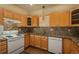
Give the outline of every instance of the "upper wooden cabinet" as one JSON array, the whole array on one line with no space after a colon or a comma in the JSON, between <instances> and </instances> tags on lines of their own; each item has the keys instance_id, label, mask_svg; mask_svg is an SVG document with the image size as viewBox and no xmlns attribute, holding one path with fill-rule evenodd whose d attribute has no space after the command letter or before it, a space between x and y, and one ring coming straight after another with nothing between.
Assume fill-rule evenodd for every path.
<instances>
[{"instance_id":1,"label":"upper wooden cabinet","mask_svg":"<svg viewBox=\"0 0 79 59\"><path fill-rule=\"evenodd\" d=\"M14 20L16 20L20 21L19 26L20 27L26 27L27 25L27 16L23 15L21 15L14 13L13 16Z\"/></svg>"},{"instance_id":2,"label":"upper wooden cabinet","mask_svg":"<svg viewBox=\"0 0 79 59\"><path fill-rule=\"evenodd\" d=\"M66 12L54 13L50 14L50 21L49 19L50 26L55 26L53 27L58 26L56 27L63 26L70 26L71 23L70 18L70 12L68 11L64 11Z\"/></svg>"},{"instance_id":3,"label":"upper wooden cabinet","mask_svg":"<svg viewBox=\"0 0 79 59\"><path fill-rule=\"evenodd\" d=\"M16 13L13 14L13 19L18 20L20 21L21 17L22 16Z\"/></svg>"},{"instance_id":4,"label":"upper wooden cabinet","mask_svg":"<svg viewBox=\"0 0 79 59\"><path fill-rule=\"evenodd\" d=\"M39 20L38 16L32 16L32 27L37 27L38 25Z\"/></svg>"},{"instance_id":5,"label":"upper wooden cabinet","mask_svg":"<svg viewBox=\"0 0 79 59\"><path fill-rule=\"evenodd\" d=\"M19 23L19 27L26 27L27 25L27 17L25 15L21 15L16 13L14 13L8 10L1 8L0 9L0 24L3 24L3 20L4 22L3 18L11 18L11 19L20 21L22 23ZM33 17L34 21L33 20L33 24L36 24L35 19L35 17Z\"/></svg>"},{"instance_id":6,"label":"upper wooden cabinet","mask_svg":"<svg viewBox=\"0 0 79 59\"><path fill-rule=\"evenodd\" d=\"M54 14L50 14L50 18L49 22L50 26L59 26L59 14L57 13L52 13Z\"/></svg>"},{"instance_id":7,"label":"upper wooden cabinet","mask_svg":"<svg viewBox=\"0 0 79 59\"><path fill-rule=\"evenodd\" d=\"M20 22L21 22L19 26L22 27L26 27L27 25L27 16L22 16L24 15L20 16Z\"/></svg>"},{"instance_id":8,"label":"upper wooden cabinet","mask_svg":"<svg viewBox=\"0 0 79 59\"><path fill-rule=\"evenodd\" d=\"M70 12L68 11L60 13L59 25L62 26L70 26L71 24L70 16Z\"/></svg>"},{"instance_id":9,"label":"upper wooden cabinet","mask_svg":"<svg viewBox=\"0 0 79 59\"><path fill-rule=\"evenodd\" d=\"M4 17L7 18L13 18L13 13L7 10L4 10Z\"/></svg>"}]
</instances>

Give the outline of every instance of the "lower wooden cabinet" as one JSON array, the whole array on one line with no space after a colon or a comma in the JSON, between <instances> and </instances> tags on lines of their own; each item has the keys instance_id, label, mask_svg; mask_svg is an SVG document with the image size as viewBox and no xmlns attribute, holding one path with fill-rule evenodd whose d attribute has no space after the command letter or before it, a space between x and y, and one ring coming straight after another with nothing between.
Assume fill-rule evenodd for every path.
<instances>
[{"instance_id":1,"label":"lower wooden cabinet","mask_svg":"<svg viewBox=\"0 0 79 59\"><path fill-rule=\"evenodd\" d=\"M30 43L29 38L30 40L29 35L30 34L25 34L25 36L24 43L25 41L24 46L25 48L29 46Z\"/></svg>"},{"instance_id":2,"label":"lower wooden cabinet","mask_svg":"<svg viewBox=\"0 0 79 59\"><path fill-rule=\"evenodd\" d=\"M27 45L30 46L28 45L32 46L37 47L41 49L48 50L48 40L46 36L33 35L30 35L29 39L27 42L27 40L24 42L26 42L25 46L27 47ZM26 43L28 42L29 41L29 44ZM26 37L27 39L27 36Z\"/></svg>"},{"instance_id":3,"label":"lower wooden cabinet","mask_svg":"<svg viewBox=\"0 0 79 59\"><path fill-rule=\"evenodd\" d=\"M7 52L7 40L2 41L1 39L0 44L0 54L6 54Z\"/></svg>"},{"instance_id":4,"label":"lower wooden cabinet","mask_svg":"<svg viewBox=\"0 0 79 59\"><path fill-rule=\"evenodd\" d=\"M40 47L41 49L48 50L48 38L43 36L44 37L41 37Z\"/></svg>"},{"instance_id":5,"label":"lower wooden cabinet","mask_svg":"<svg viewBox=\"0 0 79 59\"><path fill-rule=\"evenodd\" d=\"M66 54L79 54L79 46L77 46L77 44L73 41L71 40L73 39L64 39L63 42L63 53Z\"/></svg>"},{"instance_id":6,"label":"lower wooden cabinet","mask_svg":"<svg viewBox=\"0 0 79 59\"><path fill-rule=\"evenodd\" d=\"M69 39L64 39L63 42L63 52L64 54L68 54L71 53L72 45L72 41Z\"/></svg>"},{"instance_id":7,"label":"lower wooden cabinet","mask_svg":"<svg viewBox=\"0 0 79 59\"><path fill-rule=\"evenodd\" d=\"M74 42L72 42L72 48L71 53L74 54L79 54L79 46Z\"/></svg>"},{"instance_id":8,"label":"lower wooden cabinet","mask_svg":"<svg viewBox=\"0 0 79 59\"><path fill-rule=\"evenodd\" d=\"M34 35L30 35L30 44L31 46L35 46L35 36Z\"/></svg>"},{"instance_id":9,"label":"lower wooden cabinet","mask_svg":"<svg viewBox=\"0 0 79 59\"><path fill-rule=\"evenodd\" d=\"M35 40L34 41L35 45L33 46L40 48L40 40L41 42L40 37L41 36L35 35Z\"/></svg>"}]
</instances>

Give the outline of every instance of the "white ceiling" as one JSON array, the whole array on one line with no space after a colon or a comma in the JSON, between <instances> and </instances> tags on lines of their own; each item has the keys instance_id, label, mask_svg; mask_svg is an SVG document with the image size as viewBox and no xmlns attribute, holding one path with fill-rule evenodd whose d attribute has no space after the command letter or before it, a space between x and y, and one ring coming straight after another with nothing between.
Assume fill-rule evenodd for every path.
<instances>
[{"instance_id":1,"label":"white ceiling","mask_svg":"<svg viewBox=\"0 0 79 59\"><path fill-rule=\"evenodd\" d=\"M45 8L54 7L58 5L59 4L31 4L33 5L27 4L17 4L13 6L16 6L25 10L29 12L32 12L37 10L42 9L42 6L45 6Z\"/></svg>"},{"instance_id":2,"label":"white ceiling","mask_svg":"<svg viewBox=\"0 0 79 59\"><path fill-rule=\"evenodd\" d=\"M0 4L0 7L10 10L14 12L26 15L41 15L42 13L42 6L44 5L45 7L45 13L47 14L52 12L56 12L66 10L70 10L71 9L79 6L79 4L34 4L32 6L28 4Z\"/></svg>"}]
</instances>

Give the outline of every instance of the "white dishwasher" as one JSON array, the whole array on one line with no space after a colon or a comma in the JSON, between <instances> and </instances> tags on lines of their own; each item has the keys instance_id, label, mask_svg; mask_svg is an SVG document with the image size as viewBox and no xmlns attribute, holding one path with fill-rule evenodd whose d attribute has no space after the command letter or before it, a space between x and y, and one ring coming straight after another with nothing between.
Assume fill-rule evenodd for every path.
<instances>
[{"instance_id":1,"label":"white dishwasher","mask_svg":"<svg viewBox=\"0 0 79 59\"><path fill-rule=\"evenodd\" d=\"M48 51L53 53L60 54L62 53L62 38L52 37L48 37Z\"/></svg>"}]
</instances>

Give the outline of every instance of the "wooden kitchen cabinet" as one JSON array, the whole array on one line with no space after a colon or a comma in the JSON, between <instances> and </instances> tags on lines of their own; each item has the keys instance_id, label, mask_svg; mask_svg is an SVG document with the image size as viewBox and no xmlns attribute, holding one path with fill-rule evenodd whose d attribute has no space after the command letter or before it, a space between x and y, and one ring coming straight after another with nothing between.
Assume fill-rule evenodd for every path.
<instances>
[{"instance_id":1,"label":"wooden kitchen cabinet","mask_svg":"<svg viewBox=\"0 0 79 59\"><path fill-rule=\"evenodd\" d=\"M79 54L79 46L74 42L72 42L72 47L71 54Z\"/></svg>"},{"instance_id":2,"label":"wooden kitchen cabinet","mask_svg":"<svg viewBox=\"0 0 79 59\"><path fill-rule=\"evenodd\" d=\"M39 22L38 16L32 16L32 27L37 27Z\"/></svg>"},{"instance_id":3,"label":"wooden kitchen cabinet","mask_svg":"<svg viewBox=\"0 0 79 59\"><path fill-rule=\"evenodd\" d=\"M0 54L6 54L7 52L7 47L8 49L7 44L7 40L0 40Z\"/></svg>"},{"instance_id":4,"label":"wooden kitchen cabinet","mask_svg":"<svg viewBox=\"0 0 79 59\"><path fill-rule=\"evenodd\" d=\"M54 27L59 26L58 22L59 24L59 14L57 13L52 13L51 15L50 13L50 18L49 22L50 26L56 26Z\"/></svg>"},{"instance_id":5,"label":"wooden kitchen cabinet","mask_svg":"<svg viewBox=\"0 0 79 59\"><path fill-rule=\"evenodd\" d=\"M66 12L62 12L54 13L50 14L50 21L49 19L50 26L59 27L66 26L70 26L71 24L70 16L70 12L68 11L64 11Z\"/></svg>"},{"instance_id":6,"label":"wooden kitchen cabinet","mask_svg":"<svg viewBox=\"0 0 79 59\"><path fill-rule=\"evenodd\" d=\"M71 22L70 24L71 21L70 20L70 13L71 12L68 11L60 13L59 26L70 26Z\"/></svg>"},{"instance_id":7,"label":"wooden kitchen cabinet","mask_svg":"<svg viewBox=\"0 0 79 59\"><path fill-rule=\"evenodd\" d=\"M75 42L71 39L64 39L63 42L63 53L66 54L79 54L79 46L75 43L77 42Z\"/></svg>"},{"instance_id":8,"label":"wooden kitchen cabinet","mask_svg":"<svg viewBox=\"0 0 79 59\"><path fill-rule=\"evenodd\" d=\"M34 40L35 44L34 46L40 48L40 36L39 35L35 35L35 42Z\"/></svg>"},{"instance_id":9,"label":"wooden kitchen cabinet","mask_svg":"<svg viewBox=\"0 0 79 59\"><path fill-rule=\"evenodd\" d=\"M24 39L24 45L25 49L27 47L29 47L30 43L30 38L28 33L26 33Z\"/></svg>"},{"instance_id":10,"label":"wooden kitchen cabinet","mask_svg":"<svg viewBox=\"0 0 79 59\"><path fill-rule=\"evenodd\" d=\"M23 15L19 18L21 18L20 21L21 22L19 26L22 27L27 27L27 16Z\"/></svg>"},{"instance_id":11,"label":"wooden kitchen cabinet","mask_svg":"<svg viewBox=\"0 0 79 59\"><path fill-rule=\"evenodd\" d=\"M13 17L15 20L19 20L20 22L21 17L22 16L16 13L15 14L14 12Z\"/></svg>"},{"instance_id":12,"label":"wooden kitchen cabinet","mask_svg":"<svg viewBox=\"0 0 79 59\"><path fill-rule=\"evenodd\" d=\"M35 46L35 36L34 35L30 35L30 44L31 46Z\"/></svg>"},{"instance_id":13,"label":"wooden kitchen cabinet","mask_svg":"<svg viewBox=\"0 0 79 59\"><path fill-rule=\"evenodd\" d=\"M30 35L30 45L36 47L40 48L40 36L36 35Z\"/></svg>"},{"instance_id":14,"label":"wooden kitchen cabinet","mask_svg":"<svg viewBox=\"0 0 79 59\"><path fill-rule=\"evenodd\" d=\"M5 18L9 18L13 19L13 13L12 12L5 9L4 10L4 16Z\"/></svg>"},{"instance_id":15,"label":"wooden kitchen cabinet","mask_svg":"<svg viewBox=\"0 0 79 59\"><path fill-rule=\"evenodd\" d=\"M30 46L33 46L44 50L48 50L48 38L46 36L34 35L30 35Z\"/></svg>"},{"instance_id":16,"label":"wooden kitchen cabinet","mask_svg":"<svg viewBox=\"0 0 79 59\"><path fill-rule=\"evenodd\" d=\"M40 42L40 47L41 49L48 50L48 38L46 36L42 36Z\"/></svg>"},{"instance_id":17,"label":"wooden kitchen cabinet","mask_svg":"<svg viewBox=\"0 0 79 59\"><path fill-rule=\"evenodd\" d=\"M72 43L71 39L64 39L63 42L63 53L66 54L71 54L72 47Z\"/></svg>"}]
</instances>

